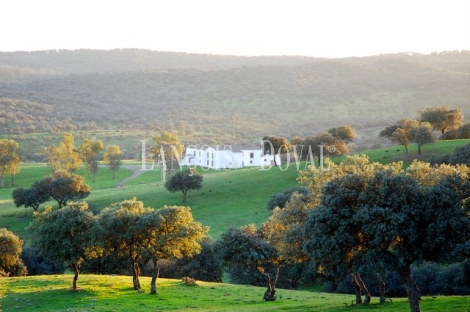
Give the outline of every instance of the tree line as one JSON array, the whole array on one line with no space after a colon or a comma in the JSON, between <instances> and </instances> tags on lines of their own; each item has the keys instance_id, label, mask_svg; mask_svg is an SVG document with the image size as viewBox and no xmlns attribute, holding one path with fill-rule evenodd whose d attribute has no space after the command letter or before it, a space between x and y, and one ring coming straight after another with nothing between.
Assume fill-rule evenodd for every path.
<instances>
[{"instance_id":1,"label":"tree line","mask_svg":"<svg viewBox=\"0 0 470 312\"><path fill-rule=\"evenodd\" d=\"M436 140L432 131L437 131L441 132L441 139L446 140L446 132L453 131L460 134L456 137L455 133L452 138L470 138L470 134L467 130L470 124L463 124L464 116L461 109L451 109L447 107L432 107L420 112L421 116L420 120L416 120L408 118L402 118L392 125L388 126L380 132L380 136L390 139L393 143L401 145L405 147L406 153L408 156L408 146L412 143L416 143L418 147L418 154L421 154L421 146L432 143Z\"/></svg>"}]
</instances>

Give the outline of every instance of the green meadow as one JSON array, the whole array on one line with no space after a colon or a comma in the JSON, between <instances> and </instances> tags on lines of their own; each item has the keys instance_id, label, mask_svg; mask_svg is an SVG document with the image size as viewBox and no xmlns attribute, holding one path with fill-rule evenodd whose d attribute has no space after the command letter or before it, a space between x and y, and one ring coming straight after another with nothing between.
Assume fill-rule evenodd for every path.
<instances>
[{"instance_id":1,"label":"green meadow","mask_svg":"<svg viewBox=\"0 0 470 312\"><path fill-rule=\"evenodd\" d=\"M146 205L157 209L167 205L181 205L190 206L195 219L205 225L210 226L210 235L217 239L229 226L239 226L252 223L259 225L268 219L269 212L266 208L267 202L272 194L281 192L286 189L298 185L297 178L298 171L292 156L289 166L285 164L280 167L273 167L269 170L262 170L258 167L224 171L204 170L197 168L204 176L203 189L189 192L187 203L182 203L182 193L170 193L164 188L160 171L156 170L147 170L137 177L129 181L122 187L115 187L119 181L132 175L131 170L122 168L116 173L116 179L112 181L112 172L104 166L98 171L95 184L91 180L91 176L82 168L77 173L84 176L86 182L91 186L91 193L86 201L96 205L101 209L117 202L135 197ZM6 177L6 187L0 189L0 227L5 227L14 232L25 240L27 245L29 240L28 233L24 230L32 220L32 209L15 208L11 198L11 193L14 188L20 186L27 187L37 180L50 173L50 169L44 164L28 164L22 164L21 172L15 177L15 187L10 185L10 177ZM417 152L417 147L413 145L409 147L409 155L405 155L404 146L394 146L361 152L357 154L365 154L373 161L384 163L402 160L407 165L415 159L427 160L432 155L452 152L456 147L468 144L470 140L455 140L453 141L439 141L433 144L425 145L421 157ZM308 164L303 162L299 164L299 170L305 169ZM343 156L332 159L337 163L345 158ZM139 166L140 162L129 162L130 165ZM151 169L150 164L146 164L145 169ZM43 205L55 205L54 201Z\"/></svg>"},{"instance_id":2,"label":"green meadow","mask_svg":"<svg viewBox=\"0 0 470 312\"><path fill-rule=\"evenodd\" d=\"M10 311L116 311L202 311L338 311L365 310L397 312L410 310L406 298L394 298L383 304L378 304L378 298L372 298L371 304L366 306L351 305L355 298L353 295L331 294L310 291L278 289L277 294L277 300L273 302L266 302L261 299L266 288L250 286L201 282L197 282L198 286L189 286L178 280L164 279L159 279L157 283L157 295L149 295L149 291L144 287L143 291L133 291L131 277L125 276L81 275L78 281L79 291L70 291L72 275L58 275L5 278L0 279L0 309L5 312ZM421 306L423 311L444 311L467 312L470 305L470 298L458 296L439 297L422 297ZM141 281L142 285L149 285L150 278L142 276Z\"/></svg>"},{"instance_id":3,"label":"green meadow","mask_svg":"<svg viewBox=\"0 0 470 312\"><path fill-rule=\"evenodd\" d=\"M350 295L320 293L318 289L308 290L293 290L277 289L278 300L271 302L261 301L265 288L225 284L197 282L199 286L186 286L180 280L158 279L158 295L154 296L148 294L149 277L142 277L145 292L137 292L132 289L131 277L84 275L80 276L78 283L81 291L75 292L70 291L72 275L65 275L0 278L0 311L165 311L169 310L190 311L340 311L362 310L409 311L409 306L406 298L397 298L380 305L377 298L373 298L372 304L365 306L351 305L355 297ZM266 206L269 196L299 184L296 180L298 172L295 162L291 161L290 166L275 167L264 171L259 168L248 168L225 171L204 170L197 168L204 176L203 189L188 192L188 200L184 205L191 207L194 219L210 227L210 235L217 239L228 227L250 224L261 225L269 216ZM86 200L102 209L121 200L135 197L147 206L159 208L165 205L182 205L182 193L170 193L164 189L159 170L146 170L122 187L116 187L116 183L132 175L132 170L121 168L113 181L110 169L102 167L97 174L95 183L91 182L91 176L82 169L77 173L83 175L91 188L91 194ZM51 172L45 164L22 164L21 172L15 177L15 186L10 186L10 178L6 177L6 187L0 190L0 228L5 227L17 234L29 245L31 241L26 228L33 219L32 209L16 208L11 199L11 193L15 187L26 187ZM408 157L401 145L360 152L369 156L371 160L383 163L402 160L406 165L416 158L425 160L432 155L452 152L456 147L466 145L470 140L440 141L423 147L423 155L418 156L416 147L410 146ZM423 311L469 311L470 301L468 297L455 296L445 297L423 297L421 305ZM308 164L301 162L299 170L304 169ZM335 157L334 162L340 162L344 157ZM41 210L48 204L55 206L55 201L42 205Z\"/></svg>"}]
</instances>

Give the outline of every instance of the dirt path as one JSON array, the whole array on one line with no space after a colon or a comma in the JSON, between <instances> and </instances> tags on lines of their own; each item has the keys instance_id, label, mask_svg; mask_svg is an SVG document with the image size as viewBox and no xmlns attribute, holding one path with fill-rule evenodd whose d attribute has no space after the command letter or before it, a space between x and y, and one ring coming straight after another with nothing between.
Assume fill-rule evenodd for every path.
<instances>
[{"instance_id":1,"label":"dirt path","mask_svg":"<svg viewBox=\"0 0 470 312\"><path fill-rule=\"evenodd\" d=\"M121 168L123 168L128 169L132 171L132 175L120 181L116 184L116 187L122 187L129 181L137 177L146 171L144 170L140 170L142 169L142 165L122 165Z\"/></svg>"}]
</instances>

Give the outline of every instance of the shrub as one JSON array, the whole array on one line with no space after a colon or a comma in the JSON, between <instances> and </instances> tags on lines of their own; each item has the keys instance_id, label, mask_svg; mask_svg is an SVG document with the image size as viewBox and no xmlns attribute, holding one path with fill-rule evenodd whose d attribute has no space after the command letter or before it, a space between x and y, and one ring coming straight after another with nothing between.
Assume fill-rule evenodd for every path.
<instances>
[{"instance_id":1,"label":"shrub","mask_svg":"<svg viewBox=\"0 0 470 312\"><path fill-rule=\"evenodd\" d=\"M28 275L38 275L57 274L61 274L65 272L65 267L62 263L52 260L46 256L44 256L39 253L39 249L31 247L25 247L20 256L22 260L28 271Z\"/></svg>"},{"instance_id":2,"label":"shrub","mask_svg":"<svg viewBox=\"0 0 470 312\"><path fill-rule=\"evenodd\" d=\"M296 192L302 195L305 203L308 202L310 194L308 190L305 187L299 186L291 188L290 188L281 193L273 194L269 200L267 206L267 210L272 210L277 207L281 208L281 209L285 207L286 203L291 199L292 194L296 193Z\"/></svg>"},{"instance_id":3,"label":"shrub","mask_svg":"<svg viewBox=\"0 0 470 312\"><path fill-rule=\"evenodd\" d=\"M198 284L197 284L195 279L194 279L190 277L186 276L182 278L182 282L186 285L191 286L198 286Z\"/></svg>"}]
</instances>

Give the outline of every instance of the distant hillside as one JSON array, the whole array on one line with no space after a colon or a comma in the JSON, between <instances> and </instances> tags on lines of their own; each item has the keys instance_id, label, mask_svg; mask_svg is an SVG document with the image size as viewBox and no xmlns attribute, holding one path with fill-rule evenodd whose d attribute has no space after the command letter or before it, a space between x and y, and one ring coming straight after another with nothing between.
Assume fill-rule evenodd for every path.
<instances>
[{"instance_id":1,"label":"distant hillside","mask_svg":"<svg viewBox=\"0 0 470 312\"><path fill-rule=\"evenodd\" d=\"M378 141L377 130L403 117L418 117L417 111L434 106L446 106L463 109L467 121L470 113L470 51L452 52L430 55L400 54L330 60L302 57L241 57L187 54L128 49L124 50L98 51L93 50L24 52L0 53L0 133L8 136L31 132L55 132L101 128L156 131L163 129L176 131L187 141L210 144L221 143L240 144L252 142L267 134L276 134L290 137L295 135L306 136L342 124L350 124L359 130L359 142L370 145Z\"/></svg>"}]
</instances>

